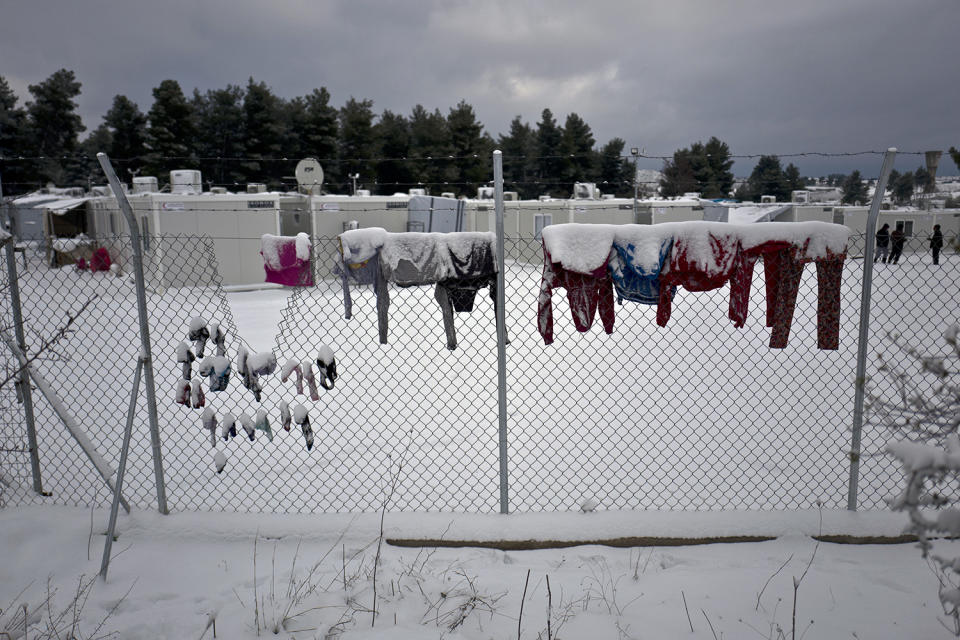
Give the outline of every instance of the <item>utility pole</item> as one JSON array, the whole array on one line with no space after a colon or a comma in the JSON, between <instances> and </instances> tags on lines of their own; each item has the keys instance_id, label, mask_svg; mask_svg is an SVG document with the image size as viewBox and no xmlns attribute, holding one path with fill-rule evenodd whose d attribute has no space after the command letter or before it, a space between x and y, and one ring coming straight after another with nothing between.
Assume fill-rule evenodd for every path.
<instances>
[{"instance_id":1,"label":"utility pole","mask_svg":"<svg viewBox=\"0 0 960 640\"><path fill-rule=\"evenodd\" d=\"M633 183L634 187L633 212L634 224L639 224L639 216L638 193L639 188L638 175L638 167L639 147L633 147L629 150L633 159Z\"/></svg>"}]
</instances>

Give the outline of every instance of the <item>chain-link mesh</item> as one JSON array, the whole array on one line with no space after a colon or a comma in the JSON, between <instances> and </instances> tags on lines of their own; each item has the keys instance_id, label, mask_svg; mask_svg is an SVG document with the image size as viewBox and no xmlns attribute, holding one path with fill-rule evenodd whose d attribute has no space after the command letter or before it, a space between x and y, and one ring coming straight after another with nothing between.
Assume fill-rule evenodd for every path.
<instances>
[{"instance_id":1,"label":"chain-link mesh","mask_svg":"<svg viewBox=\"0 0 960 640\"><path fill-rule=\"evenodd\" d=\"M506 239L506 291L510 509L520 511L576 509L589 496L606 509L780 509L809 507L818 500L833 508L846 505L864 238L854 237L843 273L840 350L817 350L817 279L812 265L805 269L787 349L768 349L762 264L756 268L747 326L736 330L727 318L728 288L700 294L679 290L668 327L655 325L655 309L627 302L617 306L614 334L605 335L598 320L586 335L575 332L563 291L554 292L555 343L546 347L535 328L541 270L539 240ZM390 475L404 464L391 509L495 512L499 505L496 336L493 303L482 289L471 313L455 313L458 347L450 352L432 287L391 288L388 344L380 345L373 289L352 285L353 317L345 320L336 237L315 240L315 287L294 289L282 314L275 349L277 361L314 359L323 343L334 348L340 378L317 402L296 394L293 382L281 383L279 372L265 378L261 403L233 377L228 391L207 394L207 403L219 416L267 410L273 429L272 443L259 431L253 443L243 436L216 445L229 458L225 473L215 473L208 433L200 427L200 411L174 403L173 393L182 374L174 352L193 316L219 322L228 330L228 354L234 359L241 343L217 270L211 241L203 237L151 237L147 252L150 321L168 501L171 509L308 512L369 511L381 507ZM93 294L99 297L57 348L38 365L106 458L116 464L139 343L134 285L129 277L50 267L37 259L19 275L29 344L36 344ZM934 268L922 240L911 240L899 264L875 265L870 349L882 349L884 332L898 330L921 348L934 347L944 324L954 320L960 258L949 249ZM102 483L42 397L34 392L45 488L62 504L104 503L108 497ZM878 509L900 482L898 470L880 451L890 434L864 426L859 506ZM156 504L145 400L141 391L125 493L134 505ZM288 434L279 426L281 400L307 408L317 441L309 452L296 424ZM124 260L129 238L98 239L97 243Z\"/></svg>"}]
</instances>

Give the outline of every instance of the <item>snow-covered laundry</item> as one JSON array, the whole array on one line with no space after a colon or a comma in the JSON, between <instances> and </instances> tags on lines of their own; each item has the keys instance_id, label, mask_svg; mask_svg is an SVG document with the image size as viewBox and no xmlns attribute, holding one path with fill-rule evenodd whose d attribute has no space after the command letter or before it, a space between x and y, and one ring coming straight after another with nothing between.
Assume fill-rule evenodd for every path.
<instances>
[{"instance_id":1,"label":"snow-covered laundry","mask_svg":"<svg viewBox=\"0 0 960 640\"><path fill-rule=\"evenodd\" d=\"M296 373L295 385L296 383L296 394L301 396L304 392L303 387L303 372L299 361L293 358L289 358L281 368L281 382L286 383L292 374Z\"/></svg>"},{"instance_id":2,"label":"snow-covered laundry","mask_svg":"<svg viewBox=\"0 0 960 640\"><path fill-rule=\"evenodd\" d=\"M246 413L242 413L239 417L238 421L251 442L255 440L255 421Z\"/></svg>"},{"instance_id":3,"label":"snow-covered laundry","mask_svg":"<svg viewBox=\"0 0 960 640\"><path fill-rule=\"evenodd\" d=\"M208 377L209 391L214 392L224 391L228 388L231 369L231 363L229 359L224 356L217 355L215 356L207 356L199 363L198 372L201 376Z\"/></svg>"},{"instance_id":4,"label":"snow-covered laundry","mask_svg":"<svg viewBox=\"0 0 960 640\"><path fill-rule=\"evenodd\" d=\"M187 342L180 342L176 349L176 358L177 362L182 364L182 380L188 380L192 379L192 362L196 359Z\"/></svg>"},{"instance_id":5,"label":"snow-covered laundry","mask_svg":"<svg viewBox=\"0 0 960 640\"><path fill-rule=\"evenodd\" d=\"M267 412L262 408L257 411L254 425L256 430L263 431L267 436L269 441L273 443L273 434L268 417Z\"/></svg>"},{"instance_id":6,"label":"snow-covered laundry","mask_svg":"<svg viewBox=\"0 0 960 640\"><path fill-rule=\"evenodd\" d=\"M191 406L191 381L188 379L182 379L177 381L174 395L175 403L187 406Z\"/></svg>"},{"instance_id":7,"label":"snow-covered laundry","mask_svg":"<svg viewBox=\"0 0 960 640\"><path fill-rule=\"evenodd\" d=\"M310 424L309 415L307 409L299 404L294 407L293 414L293 420L301 427L302 433L305 439L306 446L308 451L312 450L314 442L314 436L312 428Z\"/></svg>"},{"instance_id":8,"label":"snow-covered laundry","mask_svg":"<svg viewBox=\"0 0 960 640\"><path fill-rule=\"evenodd\" d=\"M195 350L196 358L200 359L204 358L206 343L210 337L210 333L207 326L207 321L201 317L195 317L190 321L188 335L189 340L193 341Z\"/></svg>"},{"instance_id":9,"label":"snow-covered laundry","mask_svg":"<svg viewBox=\"0 0 960 640\"><path fill-rule=\"evenodd\" d=\"M203 392L200 380L194 379L190 384L191 389L190 394L190 399L192 408L197 409L205 406L205 395Z\"/></svg>"},{"instance_id":10,"label":"snow-covered laundry","mask_svg":"<svg viewBox=\"0 0 960 640\"><path fill-rule=\"evenodd\" d=\"M312 361L308 359L305 359L301 362L300 367L303 372L303 376L308 386L310 399L313 401L318 401L320 397L319 396L317 385L312 366Z\"/></svg>"},{"instance_id":11,"label":"snow-covered laundry","mask_svg":"<svg viewBox=\"0 0 960 640\"><path fill-rule=\"evenodd\" d=\"M333 350L327 345L323 344L320 348L317 355L316 362L320 379L320 385L327 390L332 390L337 377L336 361Z\"/></svg>"},{"instance_id":12,"label":"snow-covered laundry","mask_svg":"<svg viewBox=\"0 0 960 640\"><path fill-rule=\"evenodd\" d=\"M217 440L217 416L211 407L206 407L201 416L202 427L209 431L211 446L215 448Z\"/></svg>"},{"instance_id":13,"label":"snow-covered laundry","mask_svg":"<svg viewBox=\"0 0 960 640\"><path fill-rule=\"evenodd\" d=\"M449 349L455 349L456 343L453 314L472 310L476 292L483 287L491 287L491 295L495 301L496 264L494 244L495 236L491 233L462 232L448 233L390 233L378 228L350 230L340 235L342 262L339 268L344 288L345 318L352 316L352 302L349 291L350 282L361 284L373 284L377 302L378 324L380 342L386 345L388 335L389 283L402 287L436 285L435 296L441 309Z\"/></svg>"},{"instance_id":14,"label":"snow-covered laundry","mask_svg":"<svg viewBox=\"0 0 960 640\"><path fill-rule=\"evenodd\" d=\"M307 234L302 232L295 236L278 236L270 234L264 234L261 239L261 254L264 260L265 278L266 283L273 283L289 286L313 286L314 282L311 257L312 251L311 241Z\"/></svg>"},{"instance_id":15,"label":"snow-covered laundry","mask_svg":"<svg viewBox=\"0 0 960 640\"><path fill-rule=\"evenodd\" d=\"M237 434L236 423L236 418L233 413L228 412L223 415L221 431L221 436L224 441L227 441L232 438L235 438Z\"/></svg>"},{"instance_id":16,"label":"snow-covered laundry","mask_svg":"<svg viewBox=\"0 0 960 640\"><path fill-rule=\"evenodd\" d=\"M670 257L673 244L673 224L667 223L648 228L637 225L624 225L615 232L613 247L609 257L609 269L617 296L617 301L622 304L623 300L649 305L659 305L660 283L660 274ZM636 231L638 227L644 230L641 234ZM671 297L677 289L672 287Z\"/></svg>"},{"instance_id":17,"label":"snow-covered laundry","mask_svg":"<svg viewBox=\"0 0 960 640\"><path fill-rule=\"evenodd\" d=\"M288 402L284 400L279 402L279 408L281 416L281 424L284 430L289 432L291 428L292 417Z\"/></svg>"},{"instance_id":18,"label":"snow-covered laundry","mask_svg":"<svg viewBox=\"0 0 960 640\"><path fill-rule=\"evenodd\" d=\"M217 473L219 474L223 472L225 468L227 463L227 459L226 454L221 451L217 450L214 455L214 465Z\"/></svg>"},{"instance_id":19,"label":"snow-covered laundry","mask_svg":"<svg viewBox=\"0 0 960 640\"><path fill-rule=\"evenodd\" d=\"M787 344L803 268L809 261L816 264L818 280L818 348L838 349L839 337L840 283L850 230L844 226L822 222L737 224L696 221L655 225L553 225L543 231L545 263L538 306L538 326L546 344L552 342L552 312L550 294L555 286L566 286L575 323L580 332L589 329L596 308L604 319L606 289L601 287L603 251L608 250L607 268L620 298L657 305L657 324L666 326L672 311L672 300L679 285L690 291L709 291L731 283L728 316L738 328L744 326L748 311L751 281L756 261L763 258L767 299L767 326L772 328L770 348L784 348ZM613 322L611 306L609 321L610 334ZM577 293L570 298L571 286Z\"/></svg>"},{"instance_id":20,"label":"snow-covered laundry","mask_svg":"<svg viewBox=\"0 0 960 640\"><path fill-rule=\"evenodd\" d=\"M544 264L538 301L538 329L546 345L553 344L553 319L552 296L553 288L566 288L568 302L576 329L581 333L590 330L598 311L606 334L612 334L614 324L614 309L613 282L608 270L609 258L614 238L614 227L610 225L566 224L545 227L542 234Z\"/></svg>"},{"instance_id":21,"label":"snow-covered laundry","mask_svg":"<svg viewBox=\"0 0 960 640\"><path fill-rule=\"evenodd\" d=\"M259 403L261 399L262 387L259 381L260 376L272 374L276 369L277 364L275 355L271 352L250 353L245 347L241 346L238 352L238 372L242 377L243 383L246 388L254 393L255 398Z\"/></svg>"},{"instance_id":22,"label":"snow-covered laundry","mask_svg":"<svg viewBox=\"0 0 960 640\"><path fill-rule=\"evenodd\" d=\"M211 322L209 325L209 334L216 348L216 355L221 356L226 356L226 350L225 346L226 334L218 322Z\"/></svg>"}]
</instances>

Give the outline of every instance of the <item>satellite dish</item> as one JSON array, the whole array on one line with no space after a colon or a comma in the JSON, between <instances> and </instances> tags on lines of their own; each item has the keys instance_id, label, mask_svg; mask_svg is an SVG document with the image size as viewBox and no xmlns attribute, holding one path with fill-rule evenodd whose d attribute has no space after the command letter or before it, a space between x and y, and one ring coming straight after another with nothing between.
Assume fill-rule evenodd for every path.
<instances>
[{"instance_id":1,"label":"satellite dish","mask_svg":"<svg viewBox=\"0 0 960 640\"><path fill-rule=\"evenodd\" d=\"M305 191L308 195L319 195L324 178L324 174L320 164L315 158L307 158L299 161L295 169L295 174L299 187Z\"/></svg>"}]
</instances>

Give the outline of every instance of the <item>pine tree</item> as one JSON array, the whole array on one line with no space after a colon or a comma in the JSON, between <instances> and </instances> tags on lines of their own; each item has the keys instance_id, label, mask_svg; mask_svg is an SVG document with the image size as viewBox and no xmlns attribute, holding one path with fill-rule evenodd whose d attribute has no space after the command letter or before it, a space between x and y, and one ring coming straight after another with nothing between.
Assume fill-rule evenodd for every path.
<instances>
[{"instance_id":1,"label":"pine tree","mask_svg":"<svg viewBox=\"0 0 960 640\"><path fill-rule=\"evenodd\" d=\"M761 156L746 183L747 191L751 200L758 201L762 195L770 195L775 197L777 202L788 202L790 198L789 186L777 156Z\"/></svg>"},{"instance_id":2,"label":"pine tree","mask_svg":"<svg viewBox=\"0 0 960 640\"><path fill-rule=\"evenodd\" d=\"M868 200L868 187L863 181L859 170L854 170L843 183L841 202L844 204L866 204Z\"/></svg>"},{"instance_id":3,"label":"pine tree","mask_svg":"<svg viewBox=\"0 0 960 640\"><path fill-rule=\"evenodd\" d=\"M552 113L548 107L542 111L541 120L537 125L536 139L537 165L537 174L538 180L541 184L541 194L547 194L551 191L558 191L563 189L564 178L561 145L563 138L563 132L557 124Z\"/></svg>"},{"instance_id":4,"label":"pine tree","mask_svg":"<svg viewBox=\"0 0 960 640\"><path fill-rule=\"evenodd\" d=\"M450 190L462 194L476 193L477 186L488 181L491 174L491 163L492 141L483 133L483 125L476 118L473 108L465 100L461 100L456 107L450 109L447 119L447 129L449 137L450 153L454 158L447 173L451 186Z\"/></svg>"},{"instance_id":5,"label":"pine tree","mask_svg":"<svg viewBox=\"0 0 960 640\"><path fill-rule=\"evenodd\" d=\"M960 168L960 150L956 149L955 147L951 146L948 153L959 170Z\"/></svg>"},{"instance_id":6,"label":"pine tree","mask_svg":"<svg viewBox=\"0 0 960 640\"><path fill-rule=\"evenodd\" d=\"M538 195L534 185L530 184L536 171L532 156L535 155L535 141L533 131L529 124L523 122L521 116L517 115L511 122L508 135L500 134L498 145L503 154L503 168L505 189L517 191L522 199L534 198Z\"/></svg>"},{"instance_id":7,"label":"pine tree","mask_svg":"<svg viewBox=\"0 0 960 640\"><path fill-rule=\"evenodd\" d=\"M243 132L245 115L243 109L244 89L235 85L227 85L224 89L208 90L204 95L195 90L191 103L195 114L198 130L196 149L198 157L203 158L200 163L203 178L214 184L235 188L246 181L247 174L239 159L245 155L245 149Z\"/></svg>"},{"instance_id":8,"label":"pine tree","mask_svg":"<svg viewBox=\"0 0 960 640\"><path fill-rule=\"evenodd\" d=\"M446 169L449 164L447 157L451 154L446 120L438 109L430 113L422 106L418 104L413 109L409 119L411 136L410 151L409 157L420 158L411 163L415 181L419 183L441 183L445 180Z\"/></svg>"},{"instance_id":9,"label":"pine tree","mask_svg":"<svg viewBox=\"0 0 960 640\"><path fill-rule=\"evenodd\" d=\"M660 195L664 197L676 197L685 193L698 191L700 184L695 174L694 159L690 149L683 148L675 151L672 160L665 160L661 171L662 175L660 183Z\"/></svg>"},{"instance_id":10,"label":"pine tree","mask_svg":"<svg viewBox=\"0 0 960 640\"><path fill-rule=\"evenodd\" d=\"M283 127L281 102L264 82L257 82L251 77L248 81L243 102L243 126L245 155L248 159L244 166L248 173L248 179L259 182L279 183L284 171L284 164L273 159L283 156Z\"/></svg>"},{"instance_id":11,"label":"pine tree","mask_svg":"<svg viewBox=\"0 0 960 640\"><path fill-rule=\"evenodd\" d=\"M300 138L302 145L302 157L313 157L318 159L323 166L326 183L336 183L341 177L336 163L339 140L339 125L337 109L330 104L330 94L325 87L320 87L304 97L305 107L305 119L301 129L293 131L292 134Z\"/></svg>"},{"instance_id":12,"label":"pine tree","mask_svg":"<svg viewBox=\"0 0 960 640\"><path fill-rule=\"evenodd\" d=\"M784 176L787 182L787 184L792 196L792 192L798 190L803 190L805 186L805 180L802 179L796 166L791 163L788 165L784 171Z\"/></svg>"},{"instance_id":13,"label":"pine tree","mask_svg":"<svg viewBox=\"0 0 960 640\"><path fill-rule=\"evenodd\" d=\"M38 169L41 179L62 183L84 177L85 169L73 159L64 160L64 156L71 156L78 151L79 143L78 136L85 128L80 117L76 112L77 104L74 100L81 92L81 83L76 80L74 72L61 68L39 84L27 87L35 100L26 104L31 137L36 154L46 159L40 161Z\"/></svg>"},{"instance_id":14,"label":"pine tree","mask_svg":"<svg viewBox=\"0 0 960 640\"><path fill-rule=\"evenodd\" d=\"M361 183L373 183L376 178L370 158L374 155L375 143L373 128L374 115L372 110L373 104L372 100L357 100L351 96L340 110L340 147L339 151L340 165L343 172L341 185L343 191L350 191L352 187L351 175L358 175L358 188Z\"/></svg>"},{"instance_id":15,"label":"pine tree","mask_svg":"<svg viewBox=\"0 0 960 640\"><path fill-rule=\"evenodd\" d=\"M733 164L728 145L714 136L707 143L697 142L686 148L678 150L674 153L673 159L664 162L661 183L661 195L668 197L679 196L689 192L695 192L706 198L724 198L729 196L734 180L731 168Z\"/></svg>"},{"instance_id":16,"label":"pine tree","mask_svg":"<svg viewBox=\"0 0 960 640\"><path fill-rule=\"evenodd\" d=\"M598 174L597 168L598 158L594 150L595 140L588 124L577 113L571 113L567 116L561 135L560 151L564 158L562 159L564 187L572 194L574 182L596 182Z\"/></svg>"},{"instance_id":17,"label":"pine tree","mask_svg":"<svg viewBox=\"0 0 960 640\"><path fill-rule=\"evenodd\" d=\"M622 157L625 144L624 140L617 137L606 143L599 152L599 178L602 191L612 193L618 197L632 197L634 193L634 166L631 161Z\"/></svg>"},{"instance_id":18,"label":"pine tree","mask_svg":"<svg viewBox=\"0 0 960 640\"><path fill-rule=\"evenodd\" d=\"M28 124L26 111L17 106L18 99L4 77L0 75L0 178L3 182L3 195L12 195L29 191L32 186L29 182L34 179L30 161L16 159L31 155L28 143L27 128Z\"/></svg>"},{"instance_id":19,"label":"pine tree","mask_svg":"<svg viewBox=\"0 0 960 640\"><path fill-rule=\"evenodd\" d=\"M97 153L111 149L114 141L113 134L107 123L103 123L93 131L80 143L81 158L78 168L81 173L79 177L82 184L88 187L93 185L106 183L106 178L97 159ZM121 182L125 181L123 169L126 165L125 160L116 162L108 151L113 167Z\"/></svg>"},{"instance_id":20,"label":"pine tree","mask_svg":"<svg viewBox=\"0 0 960 640\"><path fill-rule=\"evenodd\" d=\"M703 148L709 173L698 177L701 183L701 192L704 197L711 198L725 198L729 196L733 188L734 178L732 171L733 161L730 157L730 150L728 145L714 136L710 138Z\"/></svg>"},{"instance_id":21,"label":"pine tree","mask_svg":"<svg viewBox=\"0 0 960 640\"><path fill-rule=\"evenodd\" d=\"M896 176L896 182L890 180L890 184L892 192L892 197L895 203L902 204L909 202L912 197L914 190L914 175L911 171Z\"/></svg>"},{"instance_id":22,"label":"pine tree","mask_svg":"<svg viewBox=\"0 0 960 640\"><path fill-rule=\"evenodd\" d=\"M115 95L110 109L104 117L104 123L110 132L110 142L107 151L122 181L126 179L126 172L138 173L143 164L146 151L145 131L147 119L136 104L123 95Z\"/></svg>"},{"instance_id":23,"label":"pine tree","mask_svg":"<svg viewBox=\"0 0 960 640\"><path fill-rule=\"evenodd\" d=\"M409 124L404 116L385 109L374 129L377 141L377 155L383 159L378 162L376 167L378 187L377 191L382 194L391 194L398 191L405 191L413 181L413 172L409 162L403 159L409 156L411 136Z\"/></svg>"},{"instance_id":24,"label":"pine tree","mask_svg":"<svg viewBox=\"0 0 960 640\"><path fill-rule=\"evenodd\" d=\"M936 182L933 176L925 167L921 166L914 173L914 181L916 190L921 193L931 193L935 191Z\"/></svg>"},{"instance_id":25,"label":"pine tree","mask_svg":"<svg viewBox=\"0 0 960 640\"><path fill-rule=\"evenodd\" d=\"M194 110L185 97L178 82L167 78L152 90L154 101L148 113L147 145L148 149L146 172L150 175L156 175L162 183L168 178L168 172L173 169L198 167L195 152L197 133Z\"/></svg>"}]
</instances>

